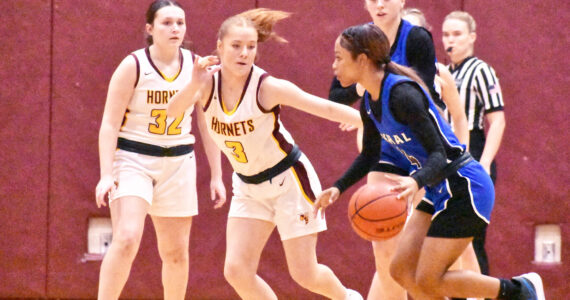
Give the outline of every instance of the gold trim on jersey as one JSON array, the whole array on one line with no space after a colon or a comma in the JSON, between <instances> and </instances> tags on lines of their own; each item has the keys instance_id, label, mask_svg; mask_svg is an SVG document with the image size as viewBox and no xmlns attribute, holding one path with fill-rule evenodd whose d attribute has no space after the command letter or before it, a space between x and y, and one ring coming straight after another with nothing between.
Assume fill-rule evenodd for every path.
<instances>
[{"instance_id":1,"label":"gold trim on jersey","mask_svg":"<svg viewBox=\"0 0 570 300\"><path fill-rule=\"evenodd\" d=\"M179 68L176 74L171 77L166 76L154 63L151 57L149 47L148 47L144 49L148 60L150 64L158 73L162 78L168 82L172 82L177 79L181 72L183 67L183 63L184 61L182 52L179 48Z\"/></svg>"},{"instance_id":2,"label":"gold trim on jersey","mask_svg":"<svg viewBox=\"0 0 570 300\"><path fill-rule=\"evenodd\" d=\"M173 82L179 75L182 69L180 66L180 69L178 71L174 76L170 77L167 76L159 70L160 71L158 71L163 78L167 81L169 82Z\"/></svg>"},{"instance_id":3,"label":"gold trim on jersey","mask_svg":"<svg viewBox=\"0 0 570 300\"><path fill-rule=\"evenodd\" d=\"M235 113L242 102L250 83L251 77L253 73L253 66L252 66L239 99L231 111L228 110L223 100L222 93L222 75L220 70L218 73L218 95L219 99L222 109L225 114L230 116L234 114Z\"/></svg>"}]
</instances>

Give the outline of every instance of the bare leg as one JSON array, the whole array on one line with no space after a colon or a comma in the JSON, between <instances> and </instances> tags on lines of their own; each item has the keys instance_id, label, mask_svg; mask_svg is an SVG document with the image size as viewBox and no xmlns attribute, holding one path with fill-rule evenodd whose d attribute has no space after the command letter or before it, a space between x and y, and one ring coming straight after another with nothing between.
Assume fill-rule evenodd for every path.
<instances>
[{"instance_id":1,"label":"bare leg","mask_svg":"<svg viewBox=\"0 0 570 300\"><path fill-rule=\"evenodd\" d=\"M230 217L228 221L226 234L227 246L224 270L224 275L226 279L242 299L277 299L277 297L270 287L261 277L256 274L258 267L261 253L275 225L269 222L255 219Z\"/></svg>"},{"instance_id":2,"label":"bare leg","mask_svg":"<svg viewBox=\"0 0 570 300\"><path fill-rule=\"evenodd\" d=\"M401 233L390 239L382 241L376 241L372 242L375 260L376 269L367 299L373 300L374 299L391 299L398 300L400 299L407 300L407 294L405 289L393 279L390 273L390 264L395 252L396 252L400 239Z\"/></svg>"},{"instance_id":3,"label":"bare leg","mask_svg":"<svg viewBox=\"0 0 570 300\"><path fill-rule=\"evenodd\" d=\"M476 273L481 274L480 268L475 251L473 247L473 242L471 242L464 251L456 262L450 268L450 270L458 270L456 269L468 270ZM483 300L483 298L475 298L478 300Z\"/></svg>"},{"instance_id":4,"label":"bare leg","mask_svg":"<svg viewBox=\"0 0 570 300\"><path fill-rule=\"evenodd\" d=\"M449 266L462 254L469 243L471 243L472 238L440 238L426 237L424 243L418 264L416 276L416 281L422 291L429 295L438 296L448 296L466 298L470 297L485 298L494 298L498 295L500 283L498 279L476 273L471 271L463 270L448 271Z\"/></svg>"},{"instance_id":5,"label":"bare leg","mask_svg":"<svg viewBox=\"0 0 570 300\"><path fill-rule=\"evenodd\" d=\"M189 243L192 220L192 217L162 217L152 216L153 223L156 231L159 252L162 262L162 282L164 289L164 299L168 300L177 299L184 299L187 287L189 267Z\"/></svg>"},{"instance_id":6,"label":"bare leg","mask_svg":"<svg viewBox=\"0 0 570 300\"><path fill-rule=\"evenodd\" d=\"M317 234L313 234L283 241L283 244L287 260L289 271L293 279L304 288L318 294L322 295L331 299L344 300L346 297L346 289L330 268L317 262L316 250Z\"/></svg>"},{"instance_id":7,"label":"bare leg","mask_svg":"<svg viewBox=\"0 0 570 300\"><path fill-rule=\"evenodd\" d=\"M149 205L145 200L137 197L124 197L111 202L110 206L113 228L113 237L111 245L102 262L99 279L98 299L104 300L113 299L118 299L129 276L133 261L138 251L143 232L145 219Z\"/></svg>"},{"instance_id":8,"label":"bare leg","mask_svg":"<svg viewBox=\"0 0 570 300\"><path fill-rule=\"evenodd\" d=\"M390 239L382 241L376 241L372 243L375 261L376 270L368 294L367 299L372 300L379 299L402 300L407 300L407 295L405 289L393 279L390 273L390 263L399 243L401 233ZM377 172L370 172L366 181L369 183L378 184L387 183L388 180L384 177L385 173Z\"/></svg>"},{"instance_id":9,"label":"bare leg","mask_svg":"<svg viewBox=\"0 0 570 300\"><path fill-rule=\"evenodd\" d=\"M424 241L426 235L431 222L431 215L421 211L415 210L408 221L400 240L397 251L394 256L390 265L390 272L393 278L409 292L415 300L430 299L427 295L425 295L416 283L416 271ZM444 299L442 298L432 298L435 299Z\"/></svg>"}]
</instances>

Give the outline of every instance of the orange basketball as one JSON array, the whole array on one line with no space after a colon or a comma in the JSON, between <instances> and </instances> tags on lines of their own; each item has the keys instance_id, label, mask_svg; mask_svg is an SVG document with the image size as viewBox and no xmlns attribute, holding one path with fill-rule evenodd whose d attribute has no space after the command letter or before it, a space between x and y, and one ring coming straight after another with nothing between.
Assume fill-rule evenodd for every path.
<instances>
[{"instance_id":1,"label":"orange basketball","mask_svg":"<svg viewBox=\"0 0 570 300\"><path fill-rule=\"evenodd\" d=\"M366 184L358 189L351 197L348 208L348 216L353 230L362 238L370 241L387 239L393 237L402 230L407 218L407 201L396 199L397 193L388 191L392 187L388 184Z\"/></svg>"}]
</instances>

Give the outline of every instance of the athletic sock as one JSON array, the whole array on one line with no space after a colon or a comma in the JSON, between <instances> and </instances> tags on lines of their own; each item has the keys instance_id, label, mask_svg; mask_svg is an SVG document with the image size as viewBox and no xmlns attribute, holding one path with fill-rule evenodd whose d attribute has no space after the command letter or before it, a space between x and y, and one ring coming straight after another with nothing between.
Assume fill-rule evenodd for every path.
<instances>
[{"instance_id":1,"label":"athletic sock","mask_svg":"<svg viewBox=\"0 0 570 300\"><path fill-rule=\"evenodd\" d=\"M501 277L500 282L500 287L499 294L497 298L497 300L503 300L518 299L515 297L518 297L521 291L520 283L516 281L507 279L502 279Z\"/></svg>"}]
</instances>

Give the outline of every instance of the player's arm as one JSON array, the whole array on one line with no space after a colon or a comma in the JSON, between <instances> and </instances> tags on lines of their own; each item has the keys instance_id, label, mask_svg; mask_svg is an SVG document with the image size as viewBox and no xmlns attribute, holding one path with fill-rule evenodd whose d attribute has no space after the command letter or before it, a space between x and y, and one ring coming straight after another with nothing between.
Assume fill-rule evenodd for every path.
<instances>
[{"instance_id":1,"label":"player's arm","mask_svg":"<svg viewBox=\"0 0 570 300\"><path fill-rule=\"evenodd\" d=\"M113 160L117 145L118 134L129 102L134 92L134 86L137 79L136 62L134 58L129 55L121 62L113 74L110 81L99 134L100 180L96 188L96 201L98 206L105 205L105 196L110 192L114 191L115 185L112 173Z\"/></svg>"},{"instance_id":2,"label":"player's arm","mask_svg":"<svg viewBox=\"0 0 570 300\"><path fill-rule=\"evenodd\" d=\"M441 97L450 112L453 125L454 132L460 142L466 145L466 149L469 149L469 133L467 120L464 109L461 103L459 94L455 85L453 77L447 68L442 65L439 68L439 75L442 93Z\"/></svg>"},{"instance_id":3,"label":"player's arm","mask_svg":"<svg viewBox=\"0 0 570 300\"><path fill-rule=\"evenodd\" d=\"M210 168L210 192L211 200L215 202L214 208L219 208L226 202L226 192L222 177L221 156L221 152L210 136L207 130L207 122L205 118L205 114L200 106L195 109L197 117L197 123L200 134L201 141L205 151Z\"/></svg>"},{"instance_id":4,"label":"player's arm","mask_svg":"<svg viewBox=\"0 0 570 300\"><path fill-rule=\"evenodd\" d=\"M426 185L436 184L444 167L447 165L447 159L444 147L438 132L429 116L428 109L428 100L417 84L411 83L403 83L396 86L392 89L389 106L392 113L397 121L409 126L413 134L418 140L429 156L423 166L410 177L416 182L409 181L408 177L400 177L407 182L402 187L399 198L403 198L414 193L420 188ZM417 186L412 186L417 183Z\"/></svg>"},{"instance_id":5,"label":"player's arm","mask_svg":"<svg viewBox=\"0 0 570 300\"><path fill-rule=\"evenodd\" d=\"M434 97L437 94L434 89L434 79L437 70L435 64L436 60L435 49L431 35L424 27L414 27L409 34L406 47L406 55L409 65L419 76L430 90L430 94Z\"/></svg>"},{"instance_id":6,"label":"player's arm","mask_svg":"<svg viewBox=\"0 0 570 300\"><path fill-rule=\"evenodd\" d=\"M316 217L319 211L324 209L338 199L343 192L358 181L368 174L370 168L376 164L380 159L381 139L373 122L368 116L365 111L363 101L361 101L361 114L363 122L363 149L343 175L336 181L332 187L324 190L317 196L313 206L313 215Z\"/></svg>"},{"instance_id":7,"label":"player's arm","mask_svg":"<svg viewBox=\"0 0 570 300\"><path fill-rule=\"evenodd\" d=\"M371 167L375 165L380 160L381 152L381 137L377 130L375 125L366 112L364 101L361 102L360 112L363 124L362 143L362 150L351 165L339 179L332 185L339 190L340 194L367 175Z\"/></svg>"},{"instance_id":8,"label":"player's arm","mask_svg":"<svg viewBox=\"0 0 570 300\"><path fill-rule=\"evenodd\" d=\"M173 96L169 101L167 111L167 115L170 117L176 117L182 115L189 107L198 102L203 106L204 106L210 93L213 84L212 79L213 74L220 70L220 66L215 64L219 63L219 59L214 56L210 56L202 57L196 56L193 68L191 81Z\"/></svg>"},{"instance_id":9,"label":"player's arm","mask_svg":"<svg viewBox=\"0 0 570 300\"><path fill-rule=\"evenodd\" d=\"M333 102L305 92L294 84L288 81L269 76L262 83L259 93L260 104L266 109L269 110L278 105L283 105L290 106L311 114L333 121L341 123L346 123L356 127L362 127L361 119L357 110L351 107Z\"/></svg>"},{"instance_id":10,"label":"player's arm","mask_svg":"<svg viewBox=\"0 0 570 300\"><path fill-rule=\"evenodd\" d=\"M357 101L362 95L358 93L356 83L346 88L342 86L336 77L334 77L331 83L330 89L329 90L329 94L328 98L332 101L338 103L347 105L351 105Z\"/></svg>"}]
</instances>

